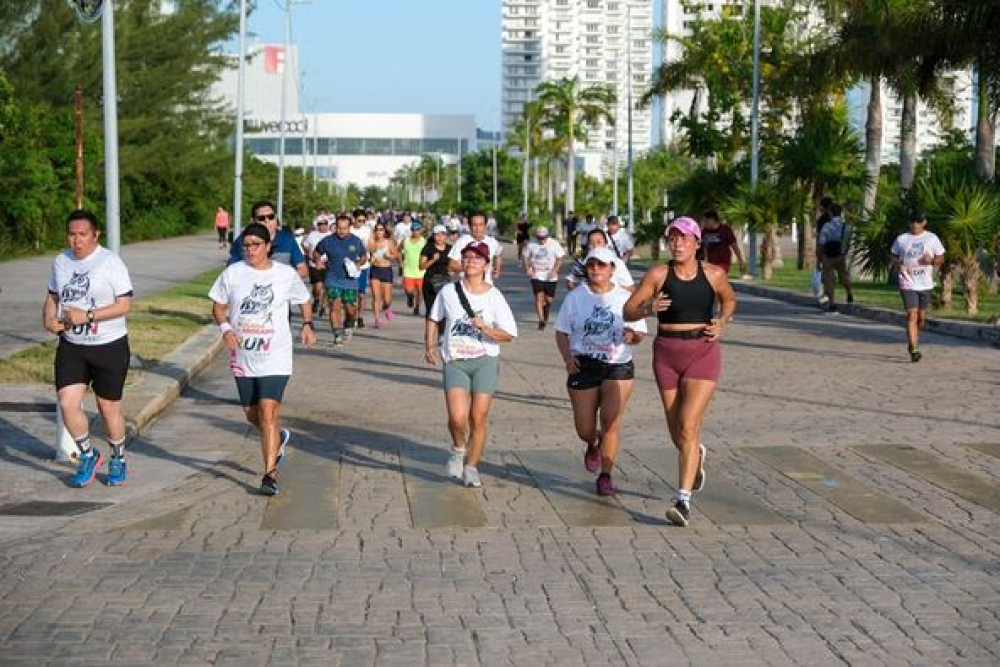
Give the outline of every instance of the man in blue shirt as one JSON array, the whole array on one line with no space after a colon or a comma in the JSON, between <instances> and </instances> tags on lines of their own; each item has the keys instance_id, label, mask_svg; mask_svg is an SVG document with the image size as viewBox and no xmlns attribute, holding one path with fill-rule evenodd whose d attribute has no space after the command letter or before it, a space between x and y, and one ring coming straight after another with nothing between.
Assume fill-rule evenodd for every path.
<instances>
[{"instance_id":1,"label":"man in blue shirt","mask_svg":"<svg viewBox=\"0 0 1000 667\"><path fill-rule=\"evenodd\" d=\"M279 227L274 205L269 201L263 200L253 203L251 209L251 220L265 225L272 234L272 245L271 260L290 265L304 278L308 278L308 269L305 263L303 254L292 232L286 228ZM227 265L243 260L242 234L231 243Z\"/></svg>"},{"instance_id":2,"label":"man in blue shirt","mask_svg":"<svg viewBox=\"0 0 1000 667\"><path fill-rule=\"evenodd\" d=\"M313 258L317 266L325 266L326 272L325 284L330 306L329 316L334 335L334 345L341 345L353 332L358 314L360 265L367 263L368 254L364 241L350 232L351 217L344 214L337 216L335 232L321 240L313 251ZM343 314L346 309L346 323Z\"/></svg>"}]
</instances>

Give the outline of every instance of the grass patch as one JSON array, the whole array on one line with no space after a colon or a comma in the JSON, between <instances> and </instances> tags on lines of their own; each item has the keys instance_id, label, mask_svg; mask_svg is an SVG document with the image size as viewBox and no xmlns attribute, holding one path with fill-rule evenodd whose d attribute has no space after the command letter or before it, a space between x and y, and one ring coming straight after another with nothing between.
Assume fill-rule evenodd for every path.
<instances>
[{"instance_id":1,"label":"grass patch","mask_svg":"<svg viewBox=\"0 0 1000 667\"><path fill-rule=\"evenodd\" d=\"M128 321L130 348L148 365L156 365L203 326L211 322L211 303L206 294L222 269L218 268L207 271L184 283L177 285L142 302L134 302ZM0 367L0 384L29 383L54 384L54 369L55 341L48 341L9 356ZM141 371L131 370L127 384L132 384L140 378Z\"/></svg>"}]
</instances>

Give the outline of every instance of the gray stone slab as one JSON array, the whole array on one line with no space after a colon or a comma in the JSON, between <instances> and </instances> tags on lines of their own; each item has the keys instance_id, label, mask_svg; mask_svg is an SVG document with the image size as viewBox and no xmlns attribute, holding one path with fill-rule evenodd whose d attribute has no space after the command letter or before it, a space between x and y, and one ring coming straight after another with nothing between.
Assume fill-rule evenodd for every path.
<instances>
[{"instance_id":1,"label":"gray stone slab","mask_svg":"<svg viewBox=\"0 0 1000 667\"><path fill-rule=\"evenodd\" d=\"M908 506L878 492L873 488L845 475L832 466L802 449L784 446L746 448L744 451L836 506L848 514L865 523L892 523L923 522L927 520L924 515L911 510Z\"/></svg>"},{"instance_id":2,"label":"gray stone slab","mask_svg":"<svg viewBox=\"0 0 1000 667\"><path fill-rule=\"evenodd\" d=\"M709 465L706 469L706 484L703 490L695 494L693 501L697 505L697 509L714 523L720 525L774 525L788 523L787 519L718 474L713 473L711 465L711 454L707 458ZM674 485L678 475L678 464L675 451L662 448L629 449L629 453L669 484Z\"/></svg>"},{"instance_id":3,"label":"gray stone slab","mask_svg":"<svg viewBox=\"0 0 1000 667\"><path fill-rule=\"evenodd\" d=\"M860 446L854 448L867 456L882 460L923 479L964 499L1000 514L1000 487L995 482L967 472L926 451L907 445L881 445L879 446Z\"/></svg>"},{"instance_id":4,"label":"gray stone slab","mask_svg":"<svg viewBox=\"0 0 1000 667\"><path fill-rule=\"evenodd\" d=\"M518 458L567 526L573 527L626 526L635 525L635 520L616 497L600 497L595 494L593 477L582 468L578 453L561 450L539 450L531 452L518 452Z\"/></svg>"},{"instance_id":5,"label":"gray stone slab","mask_svg":"<svg viewBox=\"0 0 1000 667\"><path fill-rule=\"evenodd\" d=\"M187 507L126 525L121 529L127 531L170 530L177 530L183 527L186 523L191 512L191 508Z\"/></svg>"},{"instance_id":6,"label":"gray stone slab","mask_svg":"<svg viewBox=\"0 0 1000 667\"><path fill-rule=\"evenodd\" d=\"M966 446L988 455L995 457L1000 458L1000 443L968 443Z\"/></svg>"},{"instance_id":7,"label":"gray stone slab","mask_svg":"<svg viewBox=\"0 0 1000 667\"><path fill-rule=\"evenodd\" d=\"M322 455L305 450L290 447L288 456L281 469L279 477L280 493L268 500L260 525L261 530L336 530L339 526L339 502L341 463L339 456Z\"/></svg>"},{"instance_id":8,"label":"gray stone slab","mask_svg":"<svg viewBox=\"0 0 1000 667\"><path fill-rule=\"evenodd\" d=\"M434 455L438 452L403 450L400 454L412 523L415 528L429 529L450 527L473 528L488 526L487 517L480 503L480 494L478 490L464 487L456 480L447 477L444 470L445 459Z\"/></svg>"}]
</instances>

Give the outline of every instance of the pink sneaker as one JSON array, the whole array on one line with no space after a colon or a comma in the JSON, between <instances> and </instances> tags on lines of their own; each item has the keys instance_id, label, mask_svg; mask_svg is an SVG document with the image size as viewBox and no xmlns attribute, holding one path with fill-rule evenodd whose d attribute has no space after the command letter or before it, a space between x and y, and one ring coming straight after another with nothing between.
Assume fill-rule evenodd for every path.
<instances>
[{"instance_id":1,"label":"pink sneaker","mask_svg":"<svg viewBox=\"0 0 1000 667\"><path fill-rule=\"evenodd\" d=\"M601 473L598 478L596 484L597 490L597 494L601 496L610 496L615 495L617 491L612 482L610 473Z\"/></svg>"},{"instance_id":2,"label":"pink sneaker","mask_svg":"<svg viewBox=\"0 0 1000 667\"><path fill-rule=\"evenodd\" d=\"M380 328L380 319L376 316L374 320L373 327L374 328Z\"/></svg>"},{"instance_id":3,"label":"pink sneaker","mask_svg":"<svg viewBox=\"0 0 1000 667\"><path fill-rule=\"evenodd\" d=\"M391 308L387 308L384 312L386 322L391 322L394 316L394 314Z\"/></svg>"},{"instance_id":4,"label":"pink sneaker","mask_svg":"<svg viewBox=\"0 0 1000 667\"><path fill-rule=\"evenodd\" d=\"M592 444L587 447L584 458L585 467L587 471L592 473L597 472L600 467L601 456L599 444Z\"/></svg>"}]
</instances>

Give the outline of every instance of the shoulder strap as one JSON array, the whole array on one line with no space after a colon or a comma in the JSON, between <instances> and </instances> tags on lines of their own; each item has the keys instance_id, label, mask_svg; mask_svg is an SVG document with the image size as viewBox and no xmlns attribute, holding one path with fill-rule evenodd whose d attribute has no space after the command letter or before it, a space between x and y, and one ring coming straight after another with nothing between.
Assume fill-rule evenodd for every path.
<instances>
[{"instance_id":1,"label":"shoulder strap","mask_svg":"<svg viewBox=\"0 0 1000 667\"><path fill-rule=\"evenodd\" d=\"M466 313L470 319L474 319L476 316L461 284L461 280L459 280L454 282L455 290L461 304Z\"/></svg>"}]
</instances>

